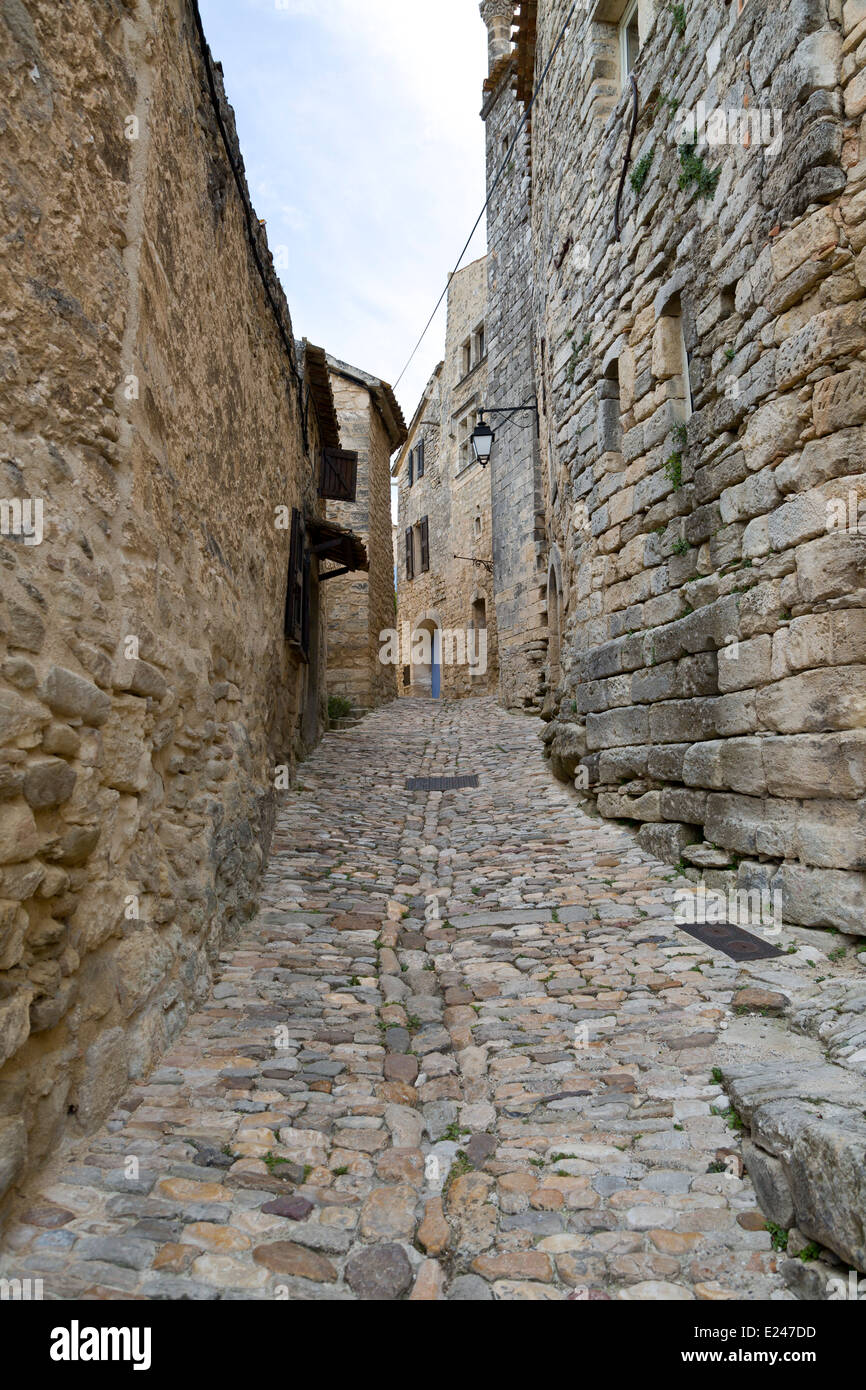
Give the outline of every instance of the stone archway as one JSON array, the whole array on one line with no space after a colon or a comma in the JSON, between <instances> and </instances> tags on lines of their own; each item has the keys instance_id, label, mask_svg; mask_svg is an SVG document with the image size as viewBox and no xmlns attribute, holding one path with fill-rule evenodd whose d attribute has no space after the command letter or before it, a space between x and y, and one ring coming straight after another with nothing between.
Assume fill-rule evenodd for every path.
<instances>
[{"instance_id":1,"label":"stone archway","mask_svg":"<svg viewBox=\"0 0 866 1390\"><path fill-rule=\"evenodd\" d=\"M471 598L470 640L474 645L473 655L477 663L482 654L484 658L484 669L480 670L475 666L470 671L470 689L481 692L488 688L486 633L488 627L487 596L477 588ZM483 649L480 645L482 640L477 634L485 633Z\"/></svg>"},{"instance_id":2,"label":"stone archway","mask_svg":"<svg viewBox=\"0 0 866 1390\"><path fill-rule=\"evenodd\" d=\"M441 698L441 673L442 667L441 624L437 614L428 612L416 622L412 635L411 652L411 683L412 693L422 698ZM421 639L416 642L416 636Z\"/></svg>"}]
</instances>

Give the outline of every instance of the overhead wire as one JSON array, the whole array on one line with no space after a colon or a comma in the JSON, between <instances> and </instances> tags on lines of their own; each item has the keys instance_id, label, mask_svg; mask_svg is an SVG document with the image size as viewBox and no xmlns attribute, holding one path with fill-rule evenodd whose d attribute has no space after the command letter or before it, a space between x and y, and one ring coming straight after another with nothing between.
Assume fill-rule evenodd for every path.
<instances>
[{"instance_id":1,"label":"overhead wire","mask_svg":"<svg viewBox=\"0 0 866 1390\"><path fill-rule=\"evenodd\" d=\"M554 60L567 32L580 0L574 0L537 84L520 120L512 140L488 191L485 201L442 292L421 334L394 385L396 391L421 346L447 294L450 281L457 272L495 193L503 174L507 168L519 138L527 122Z\"/></svg>"}]
</instances>

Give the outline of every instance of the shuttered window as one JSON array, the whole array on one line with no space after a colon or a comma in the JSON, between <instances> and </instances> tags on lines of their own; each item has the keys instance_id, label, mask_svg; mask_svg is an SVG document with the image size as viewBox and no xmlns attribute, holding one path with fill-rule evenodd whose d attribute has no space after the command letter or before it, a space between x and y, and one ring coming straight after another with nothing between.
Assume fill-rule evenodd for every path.
<instances>
[{"instance_id":1,"label":"shuttered window","mask_svg":"<svg viewBox=\"0 0 866 1390\"><path fill-rule=\"evenodd\" d=\"M406 558L406 576L408 580L414 579L414 561L413 538L413 531L411 527L406 530L405 536Z\"/></svg>"},{"instance_id":2,"label":"shuttered window","mask_svg":"<svg viewBox=\"0 0 866 1390\"><path fill-rule=\"evenodd\" d=\"M410 450L408 456L408 485L411 489L414 481L414 450Z\"/></svg>"},{"instance_id":3,"label":"shuttered window","mask_svg":"<svg viewBox=\"0 0 866 1390\"><path fill-rule=\"evenodd\" d=\"M422 440L417 446L415 451L416 459L416 475L419 480L424 476L424 443Z\"/></svg>"},{"instance_id":4,"label":"shuttered window","mask_svg":"<svg viewBox=\"0 0 866 1390\"><path fill-rule=\"evenodd\" d=\"M429 533L428 518L424 517L420 524L420 571L425 572L429 571Z\"/></svg>"},{"instance_id":5,"label":"shuttered window","mask_svg":"<svg viewBox=\"0 0 866 1390\"><path fill-rule=\"evenodd\" d=\"M356 501L358 452L336 449L325 449L322 455L319 490L319 496L325 499L349 502Z\"/></svg>"},{"instance_id":6,"label":"shuttered window","mask_svg":"<svg viewBox=\"0 0 866 1390\"><path fill-rule=\"evenodd\" d=\"M296 507L292 513L289 565L286 599L284 629L287 640L299 649L304 656L308 656L310 629L310 581L311 559L309 550L306 544L306 531L301 513Z\"/></svg>"}]
</instances>

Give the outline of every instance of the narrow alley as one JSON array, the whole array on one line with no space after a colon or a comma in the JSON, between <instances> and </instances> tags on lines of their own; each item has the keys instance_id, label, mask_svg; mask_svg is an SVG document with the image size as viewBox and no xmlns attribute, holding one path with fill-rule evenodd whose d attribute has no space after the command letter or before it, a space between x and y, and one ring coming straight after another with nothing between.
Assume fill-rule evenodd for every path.
<instances>
[{"instance_id":1,"label":"narrow alley","mask_svg":"<svg viewBox=\"0 0 866 1390\"><path fill-rule=\"evenodd\" d=\"M673 925L673 870L651 859L624 828L582 815L572 791L554 780L542 756L537 723L482 699L449 704L403 701L373 713L351 730L329 734L300 770L300 785L283 800L258 917L223 956L218 984L147 1082L131 1088L98 1134L66 1145L19 1202L4 1239L3 1275L43 1280L45 1298L533 1300L789 1298L750 1181L741 1173L716 1063L739 967ZM442 791L406 790L407 778L473 777L479 785Z\"/></svg>"}]
</instances>

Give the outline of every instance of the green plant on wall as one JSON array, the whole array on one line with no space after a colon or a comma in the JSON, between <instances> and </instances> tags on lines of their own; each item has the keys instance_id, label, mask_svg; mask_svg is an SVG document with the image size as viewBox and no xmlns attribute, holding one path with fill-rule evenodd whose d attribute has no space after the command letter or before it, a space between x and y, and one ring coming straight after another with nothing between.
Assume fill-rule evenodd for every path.
<instances>
[{"instance_id":1,"label":"green plant on wall","mask_svg":"<svg viewBox=\"0 0 866 1390\"><path fill-rule=\"evenodd\" d=\"M328 698L328 716L331 721L347 717L351 714L352 708L351 701L343 696L333 695Z\"/></svg>"},{"instance_id":2,"label":"green plant on wall","mask_svg":"<svg viewBox=\"0 0 866 1390\"><path fill-rule=\"evenodd\" d=\"M709 170L706 166L702 157L696 155L694 145L684 145L679 148L679 156L682 169L679 178L679 186L682 191L695 184L699 195L710 200L714 198L721 172L721 168Z\"/></svg>"},{"instance_id":3,"label":"green plant on wall","mask_svg":"<svg viewBox=\"0 0 866 1390\"><path fill-rule=\"evenodd\" d=\"M635 164L630 176L631 185L636 195L640 194L647 178L654 155L655 145Z\"/></svg>"},{"instance_id":4,"label":"green plant on wall","mask_svg":"<svg viewBox=\"0 0 866 1390\"><path fill-rule=\"evenodd\" d=\"M685 5L682 3L671 3L669 7L672 17L673 25L680 37L685 35L687 19Z\"/></svg>"},{"instance_id":5,"label":"green plant on wall","mask_svg":"<svg viewBox=\"0 0 866 1390\"><path fill-rule=\"evenodd\" d=\"M682 453L675 451L668 458L665 462L664 469L666 475L673 486L674 491L678 491L682 484Z\"/></svg>"}]
</instances>

